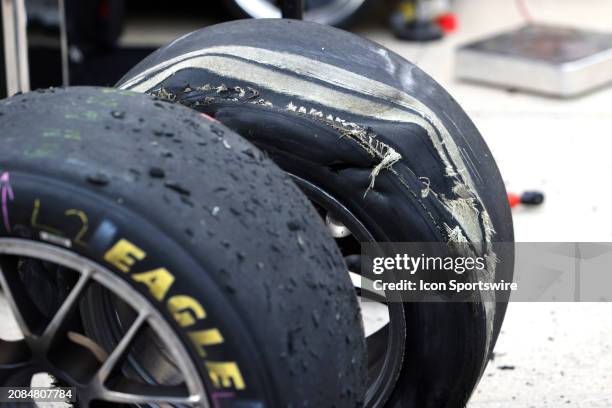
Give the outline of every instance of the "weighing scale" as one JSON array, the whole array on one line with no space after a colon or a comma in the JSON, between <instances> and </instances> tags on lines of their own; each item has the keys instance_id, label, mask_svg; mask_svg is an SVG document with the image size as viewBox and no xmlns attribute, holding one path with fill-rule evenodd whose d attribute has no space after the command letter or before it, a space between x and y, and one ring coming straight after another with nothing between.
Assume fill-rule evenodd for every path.
<instances>
[{"instance_id":1,"label":"weighing scale","mask_svg":"<svg viewBox=\"0 0 612 408\"><path fill-rule=\"evenodd\" d=\"M524 90L564 98L576 96L598 88L612 82L612 34L557 26L537 24L530 24L520 28L462 46L456 52L455 74L458 78L512 89Z\"/></svg>"}]
</instances>

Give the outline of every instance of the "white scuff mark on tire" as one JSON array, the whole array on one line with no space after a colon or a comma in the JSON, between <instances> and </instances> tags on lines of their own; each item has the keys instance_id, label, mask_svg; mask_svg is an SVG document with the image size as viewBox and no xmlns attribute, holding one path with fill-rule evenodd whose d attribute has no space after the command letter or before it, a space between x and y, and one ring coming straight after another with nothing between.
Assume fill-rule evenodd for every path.
<instances>
[{"instance_id":1,"label":"white scuff mark on tire","mask_svg":"<svg viewBox=\"0 0 612 408\"><path fill-rule=\"evenodd\" d=\"M492 222L488 213L486 212L482 214L483 222L484 227L486 236L487 236L490 240L496 232L492 224Z\"/></svg>"},{"instance_id":2,"label":"white scuff mark on tire","mask_svg":"<svg viewBox=\"0 0 612 408\"><path fill-rule=\"evenodd\" d=\"M321 118L324 116L322 112L322 111L317 110L313 108L311 108L309 112L308 111L309 115L314 116Z\"/></svg>"},{"instance_id":3,"label":"white scuff mark on tire","mask_svg":"<svg viewBox=\"0 0 612 408\"><path fill-rule=\"evenodd\" d=\"M224 84L222 84L216 88L216 93L219 94L228 90L227 86Z\"/></svg>"},{"instance_id":4,"label":"white scuff mark on tire","mask_svg":"<svg viewBox=\"0 0 612 408\"><path fill-rule=\"evenodd\" d=\"M367 195L368 191L374 188L376 178L383 169L388 169L402 158L401 154L400 154L392 148L388 147L387 151L378 165L376 165L370 174L370 183L364 194L364 198Z\"/></svg>"},{"instance_id":5,"label":"white scuff mark on tire","mask_svg":"<svg viewBox=\"0 0 612 408\"><path fill-rule=\"evenodd\" d=\"M353 139L373 157L381 159L380 161L373 169L370 175L370 183L365 192L364 197L367 195L368 191L374 188L376 178L382 170L389 169L403 157L395 149L379 140L365 128L357 124L329 114L327 116L321 111L303 106L297 106L291 102L285 107L289 111L311 116L326 124L331 126L342 134L343 137L347 137Z\"/></svg>"},{"instance_id":6,"label":"white scuff mark on tire","mask_svg":"<svg viewBox=\"0 0 612 408\"><path fill-rule=\"evenodd\" d=\"M164 88L162 86L157 92L156 90L157 95L161 98L165 100L167 100L173 102L176 100L176 95L169 92Z\"/></svg>"},{"instance_id":7,"label":"white scuff mark on tire","mask_svg":"<svg viewBox=\"0 0 612 408\"><path fill-rule=\"evenodd\" d=\"M423 185L423 187L421 190L421 198L426 198L429 194L431 190L430 187L431 183L429 178L427 177L421 176L423 177L419 177L419 179Z\"/></svg>"},{"instance_id":8,"label":"white scuff mark on tire","mask_svg":"<svg viewBox=\"0 0 612 408\"><path fill-rule=\"evenodd\" d=\"M264 99L261 99L257 100L250 102L252 104L264 106L268 107L272 107L274 106L273 103Z\"/></svg>"},{"instance_id":9,"label":"white scuff mark on tire","mask_svg":"<svg viewBox=\"0 0 612 408\"><path fill-rule=\"evenodd\" d=\"M471 242L478 244L483 243L483 232L480 225L479 211L475 205L476 200L473 196L468 198L447 199L442 199L441 202L447 209L457 220L463 230Z\"/></svg>"},{"instance_id":10,"label":"white scuff mark on tire","mask_svg":"<svg viewBox=\"0 0 612 408\"><path fill-rule=\"evenodd\" d=\"M453 193L457 195L458 197L466 199L473 198L473 195L469 189L466 184L460 183L462 184L456 184L452 189Z\"/></svg>"},{"instance_id":11,"label":"white scuff mark on tire","mask_svg":"<svg viewBox=\"0 0 612 408\"><path fill-rule=\"evenodd\" d=\"M469 243L469 241L464 234L460 226L456 225L453 229L448 224L444 223L444 226L449 238L449 240L448 238L449 243Z\"/></svg>"},{"instance_id":12,"label":"white scuff mark on tire","mask_svg":"<svg viewBox=\"0 0 612 408\"><path fill-rule=\"evenodd\" d=\"M378 48L374 51L378 54L384 59L385 63L385 69L390 75L395 76L395 75L397 71L397 66L393 61L390 56L389 51L383 48Z\"/></svg>"}]
</instances>

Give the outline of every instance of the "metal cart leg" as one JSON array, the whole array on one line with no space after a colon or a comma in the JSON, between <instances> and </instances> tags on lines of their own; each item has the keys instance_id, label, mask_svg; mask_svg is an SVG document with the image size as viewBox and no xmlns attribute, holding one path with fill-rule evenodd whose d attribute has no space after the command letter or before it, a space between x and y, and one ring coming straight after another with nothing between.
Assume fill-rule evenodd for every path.
<instances>
[{"instance_id":1,"label":"metal cart leg","mask_svg":"<svg viewBox=\"0 0 612 408\"><path fill-rule=\"evenodd\" d=\"M19 92L26 92L30 90L30 84L27 35L26 28L27 20L24 0L1 0L4 47L4 53L6 73L7 95L11 96Z\"/></svg>"}]
</instances>

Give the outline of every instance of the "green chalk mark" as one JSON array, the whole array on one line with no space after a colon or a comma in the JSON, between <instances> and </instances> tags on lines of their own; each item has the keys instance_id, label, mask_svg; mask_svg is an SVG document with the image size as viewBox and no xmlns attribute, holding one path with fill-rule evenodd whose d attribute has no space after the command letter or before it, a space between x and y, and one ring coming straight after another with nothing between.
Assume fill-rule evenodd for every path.
<instances>
[{"instance_id":1,"label":"green chalk mark","mask_svg":"<svg viewBox=\"0 0 612 408\"><path fill-rule=\"evenodd\" d=\"M35 159L38 158L45 158L49 156L51 154L53 150L53 146L49 144L44 144L32 150L28 150L24 151L25 156L31 158Z\"/></svg>"},{"instance_id":2,"label":"green chalk mark","mask_svg":"<svg viewBox=\"0 0 612 408\"><path fill-rule=\"evenodd\" d=\"M72 129L58 129L52 128L54 129L46 129L43 134L43 137L48 138L62 138L68 140L81 140L80 131Z\"/></svg>"},{"instance_id":3,"label":"green chalk mark","mask_svg":"<svg viewBox=\"0 0 612 408\"><path fill-rule=\"evenodd\" d=\"M104 88L100 91L105 94L115 94L127 96L132 96L139 95L139 93L133 91L116 89L114 88Z\"/></svg>"},{"instance_id":4,"label":"green chalk mark","mask_svg":"<svg viewBox=\"0 0 612 408\"><path fill-rule=\"evenodd\" d=\"M66 119L71 120L76 119L76 120L80 119L84 120L93 121L97 120L98 115L97 112L93 111L85 111L81 112L67 113L65 116Z\"/></svg>"},{"instance_id":5,"label":"green chalk mark","mask_svg":"<svg viewBox=\"0 0 612 408\"><path fill-rule=\"evenodd\" d=\"M86 101L87 104L90 104L97 105L109 108L114 108L118 106L118 102L115 100L111 99L101 96L90 96Z\"/></svg>"}]
</instances>

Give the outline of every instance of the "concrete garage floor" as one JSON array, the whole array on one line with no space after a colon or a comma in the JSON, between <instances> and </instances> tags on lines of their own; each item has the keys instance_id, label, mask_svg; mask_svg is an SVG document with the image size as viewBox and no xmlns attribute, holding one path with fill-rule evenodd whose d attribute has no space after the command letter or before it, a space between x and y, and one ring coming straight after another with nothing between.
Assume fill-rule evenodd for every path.
<instances>
[{"instance_id":1,"label":"concrete garage floor","mask_svg":"<svg viewBox=\"0 0 612 408\"><path fill-rule=\"evenodd\" d=\"M521 242L612 241L612 190L609 186L612 176L612 87L575 99L564 101L456 82L452 75L453 50L459 44L519 25L524 22L512 0L464 0L455 2L460 21L460 31L439 42L423 45L405 43L395 40L384 27L360 28L357 33L379 42L417 64L447 88L470 115L484 136L496 159L510 191L520 192L526 189L542 189L546 194L546 202L541 208L514 210L516 239ZM489 365L468 408L547 407L612 408L612 303L511 303L494 358ZM570 25L612 31L612 2L604 0L525 0L535 21ZM122 39L125 44L161 45L187 32L205 26L207 22L195 17L174 22L165 17L133 20ZM5 334L6 311L0 303L0 321Z\"/></svg>"}]
</instances>

